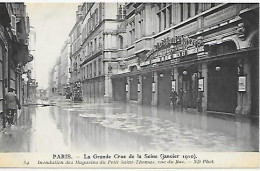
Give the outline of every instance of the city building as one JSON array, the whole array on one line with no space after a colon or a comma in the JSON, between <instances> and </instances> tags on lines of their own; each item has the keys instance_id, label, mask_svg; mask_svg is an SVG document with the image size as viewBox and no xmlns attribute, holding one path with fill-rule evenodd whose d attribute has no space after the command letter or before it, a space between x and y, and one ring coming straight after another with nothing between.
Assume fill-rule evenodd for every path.
<instances>
[{"instance_id":1,"label":"city building","mask_svg":"<svg viewBox=\"0 0 260 171\"><path fill-rule=\"evenodd\" d=\"M59 73L58 74L59 68L58 70L59 66L59 59L58 57L54 65L51 69L49 73L49 88L48 93L49 91L49 96L58 95L59 95L60 90L59 89L59 81L58 77Z\"/></svg>"},{"instance_id":2,"label":"city building","mask_svg":"<svg viewBox=\"0 0 260 171\"><path fill-rule=\"evenodd\" d=\"M71 66L70 61L70 44L68 39L67 41L65 41L64 45L61 51L60 62L60 78L61 90L61 94L64 95L65 95L66 92L70 92L70 88L69 79L70 79L69 68Z\"/></svg>"},{"instance_id":3,"label":"city building","mask_svg":"<svg viewBox=\"0 0 260 171\"><path fill-rule=\"evenodd\" d=\"M127 3L125 21L121 23L117 32L118 48L117 67L111 76L113 85L113 99L116 101L124 101L146 105L153 105L161 107L170 107L171 104L169 95L172 88L176 90L180 96L183 91L187 91L187 103L189 110L197 110L197 108L202 108L203 112L258 115L259 61L259 4L197 3Z\"/></svg>"},{"instance_id":4,"label":"city building","mask_svg":"<svg viewBox=\"0 0 260 171\"><path fill-rule=\"evenodd\" d=\"M83 99L88 102L105 102L112 101L112 85L111 76L116 65L118 47L117 49L117 30L119 21L117 20L118 14L118 3L99 3L83 3L82 7L82 39L80 63L80 79L82 83L83 95Z\"/></svg>"},{"instance_id":5,"label":"city building","mask_svg":"<svg viewBox=\"0 0 260 171\"><path fill-rule=\"evenodd\" d=\"M82 5L79 5L78 7L78 11L76 11L76 22L71 31L69 34L70 42L70 83L70 91L73 92L73 88L80 83L81 83L80 76L80 69L81 51L81 41L82 43L81 36L81 30L82 16L83 14L82 9Z\"/></svg>"},{"instance_id":6,"label":"city building","mask_svg":"<svg viewBox=\"0 0 260 171\"><path fill-rule=\"evenodd\" d=\"M27 92L27 83L23 75L30 72L26 70L25 65L33 60L33 55L31 55L28 49L29 39L28 35L30 31L29 18L26 13L26 6L22 3L0 3L0 71L1 69L0 76L0 113L4 113L4 106L3 99L5 95L9 88L13 88L19 98L22 102Z\"/></svg>"}]
</instances>

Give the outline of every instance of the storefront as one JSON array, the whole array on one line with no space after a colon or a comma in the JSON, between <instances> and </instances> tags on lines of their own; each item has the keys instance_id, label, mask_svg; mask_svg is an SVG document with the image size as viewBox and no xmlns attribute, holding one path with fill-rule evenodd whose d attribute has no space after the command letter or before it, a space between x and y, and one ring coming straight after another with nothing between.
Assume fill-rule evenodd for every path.
<instances>
[{"instance_id":1,"label":"storefront","mask_svg":"<svg viewBox=\"0 0 260 171\"><path fill-rule=\"evenodd\" d=\"M149 73L144 73L142 76L142 103L144 105L151 105L152 101L152 87L154 80L152 73L153 72L147 72Z\"/></svg>"},{"instance_id":2,"label":"storefront","mask_svg":"<svg viewBox=\"0 0 260 171\"><path fill-rule=\"evenodd\" d=\"M158 106L163 107L170 107L171 103L170 99L171 85L171 70L169 69L167 70L162 70L157 72L158 74Z\"/></svg>"},{"instance_id":3,"label":"storefront","mask_svg":"<svg viewBox=\"0 0 260 171\"><path fill-rule=\"evenodd\" d=\"M138 75L132 75L134 76L130 76L130 100L135 101L139 100L138 99L138 86L139 80Z\"/></svg>"},{"instance_id":4,"label":"storefront","mask_svg":"<svg viewBox=\"0 0 260 171\"><path fill-rule=\"evenodd\" d=\"M123 102L121 101L125 102L126 100L126 91L127 91L126 89L128 85L126 87L127 82L126 77L121 77L113 79L112 80L112 86L113 90L111 91L113 91L113 95L114 101L119 101Z\"/></svg>"},{"instance_id":5,"label":"storefront","mask_svg":"<svg viewBox=\"0 0 260 171\"><path fill-rule=\"evenodd\" d=\"M178 68L179 74L179 78L178 82L179 92L180 94L180 89L184 90L182 91L187 91L188 96L187 100L188 98L187 104L188 108L192 108L196 109L197 107L198 89L198 77L199 79L198 65L194 64L192 66L192 64L188 66L182 66Z\"/></svg>"}]
</instances>

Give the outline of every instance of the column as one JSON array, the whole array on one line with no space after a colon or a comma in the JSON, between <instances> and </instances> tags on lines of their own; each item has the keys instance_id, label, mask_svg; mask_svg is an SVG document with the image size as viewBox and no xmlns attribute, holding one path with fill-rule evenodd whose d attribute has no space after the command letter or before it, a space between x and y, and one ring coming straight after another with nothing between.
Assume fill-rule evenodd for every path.
<instances>
[{"instance_id":1,"label":"column","mask_svg":"<svg viewBox=\"0 0 260 171\"><path fill-rule=\"evenodd\" d=\"M203 95L204 97L202 99L202 110L203 114L205 112L207 112L207 97L208 89L207 91L208 76L208 68L206 63L203 63L202 66L202 76L204 79L204 90Z\"/></svg>"},{"instance_id":2,"label":"column","mask_svg":"<svg viewBox=\"0 0 260 171\"><path fill-rule=\"evenodd\" d=\"M130 100L130 77L127 77L127 81L128 89L127 87L128 91L126 93L126 101L129 102Z\"/></svg>"},{"instance_id":3,"label":"column","mask_svg":"<svg viewBox=\"0 0 260 171\"><path fill-rule=\"evenodd\" d=\"M174 78L175 82L176 86L175 84L176 90L177 93L179 89L178 81L179 82L178 76L179 76L178 72L178 68L174 68Z\"/></svg>"},{"instance_id":4,"label":"column","mask_svg":"<svg viewBox=\"0 0 260 171\"><path fill-rule=\"evenodd\" d=\"M108 102L112 101L112 81L110 77L110 75L106 75L105 78L105 89L104 102ZM93 84L94 86L94 81Z\"/></svg>"},{"instance_id":5,"label":"column","mask_svg":"<svg viewBox=\"0 0 260 171\"><path fill-rule=\"evenodd\" d=\"M138 104L142 104L142 77L140 74L138 77L139 82L138 83L138 98L137 102Z\"/></svg>"},{"instance_id":6,"label":"column","mask_svg":"<svg viewBox=\"0 0 260 171\"><path fill-rule=\"evenodd\" d=\"M156 106L158 103L158 73L156 72L153 73L154 77L154 80L152 84L154 84L154 88L156 90L151 92L154 93L152 95L152 106Z\"/></svg>"}]
</instances>

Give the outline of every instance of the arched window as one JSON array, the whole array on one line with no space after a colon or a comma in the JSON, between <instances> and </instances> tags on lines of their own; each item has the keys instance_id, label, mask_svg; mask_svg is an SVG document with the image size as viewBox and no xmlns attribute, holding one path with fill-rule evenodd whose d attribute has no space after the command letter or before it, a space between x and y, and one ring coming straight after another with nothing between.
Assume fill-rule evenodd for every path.
<instances>
[{"instance_id":1,"label":"arched window","mask_svg":"<svg viewBox=\"0 0 260 171\"><path fill-rule=\"evenodd\" d=\"M133 66L132 66L129 68L130 72L137 71L137 66L135 65Z\"/></svg>"},{"instance_id":2,"label":"arched window","mask_svg":"<svg viewBox=\"0 0 260 171\"><path fill-rule=\"evenodd\" d=\"M119 49L123 49L123 38L120 34L118 37L119 41Z\"/></svg>"}]
</instances>

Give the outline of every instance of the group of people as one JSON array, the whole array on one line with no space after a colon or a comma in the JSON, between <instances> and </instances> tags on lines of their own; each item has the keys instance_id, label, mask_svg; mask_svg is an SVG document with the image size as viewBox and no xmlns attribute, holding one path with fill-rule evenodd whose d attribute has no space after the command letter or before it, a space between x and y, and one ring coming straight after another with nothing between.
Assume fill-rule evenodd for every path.
<instances>
[{"instance_id":1,"label":"group of people","mask_svg":"<svg viewBox=\"0 0 260 171\"><path fill-rule=\"evenodd\" d=\"M184 89L180 88L179 93L179 95L173 87L172 90L170 94L170 98L173 106L173 110L175 110L177 108L181 109L182 112L183 108L184 108L186 112L187 110L189 97L189 93L187 89L183 90ZM198 97L197 102L197 106L198 112L202 112L202 108L201 106L203 95L200 91Z\"/></svg>"},{"instance_id":2,"label":"group of people","mask_svg":"<svg viewBox=\"0 0 260 171\"><path fill-rule=\"evenodd\" d=\"M186 90L182 90L184 89L180 88L179 93L179 95L173 87L172 90L170 94L170 98L173 106L173 110L177 109L175 108L180 108L182 111L184 107L185 111L187 110L188 100L188 91Z\"/></svg>"}]
</instances>

